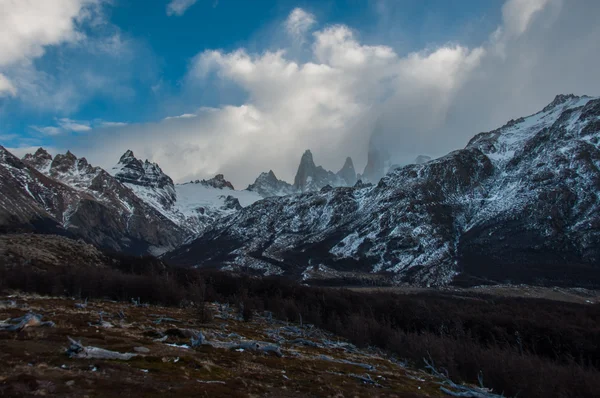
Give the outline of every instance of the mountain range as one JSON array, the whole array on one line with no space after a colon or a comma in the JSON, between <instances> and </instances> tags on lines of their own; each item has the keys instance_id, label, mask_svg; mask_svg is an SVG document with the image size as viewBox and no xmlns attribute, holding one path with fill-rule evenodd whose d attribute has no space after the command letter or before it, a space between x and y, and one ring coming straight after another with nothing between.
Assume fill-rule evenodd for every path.
<instances>
[{"instance_id":1,"label":"mountain range","mask_svg":"<svg viewBox=\"0 0 600 398\"><path fill-rule=\"evenodd\" d=\"M600 170L600 99L585 96L561 95L535 115L512 120L498 129L476 135L464 148L434 160L422 154L410 166L391 165L387 153L371 148L363 174L357 174L351 157L337 173L316 165L310 150L303 153L293 184L278 179L272 170L261 174L246 190L237 190L220 174L211 179L177 184L155 163L140 160L128 149L113 168L107 171L69 153L52 156L42 148L19 159L0 146L0 232L32 232L57 234L81 239L106 250L159 255L173 264L249 271L264 275L277 274L315 283L322 281L351 281L372 278L396 284L442 285L450 283L510 282L583 284L600 282L600 218L599 214Z\"/></svg>"},{"instance_id":2,"label":"mountain range","mask_svg":"<svg viewBox=\"0 0 600 398\"><path fill-rule=\"evenodd\" d=\"M165 255L168 261L184 266L214 266L231 270L251 270L258 273L285 275L305 281L319 279L349 280L359 275L383 275L394 283L409 283L429 286L463 282L474 283L499 282L554 283L582 285L597 284L600 280L600 147L600 99L559 94L553 102L534 115L514 120L495 130L478 134L465 147L438 159L394 169L373 186L342 187L259 201L230 216L220 219L194 241Z\"/></svg>"}]
</instances>

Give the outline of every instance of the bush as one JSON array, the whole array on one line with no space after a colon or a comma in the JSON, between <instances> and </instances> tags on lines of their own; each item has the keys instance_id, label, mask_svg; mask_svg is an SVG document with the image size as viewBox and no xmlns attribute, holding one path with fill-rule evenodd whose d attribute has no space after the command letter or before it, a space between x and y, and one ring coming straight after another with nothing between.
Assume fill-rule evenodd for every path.
<instances>
[{"instance_id":1,"label":"bush","mask_svg":"<svg viewBox=\"0 0 600 398\"><path fill-rule=\"evenodd\" d=\"M138 297L145 303L177 306L186 300L198 306L198 317L203 321L209 321L212 315L203 302L216 301L238 305L245 321L251 320L255 310L272 312L279 319L313 324L348 339L358 346L376 346L417 366L424 366L423 359L429 357L455 381L476 383L478 374L482 372L486 386L510 396L541 397L600 397L600 305L583 305L532 299L491 297L473 294L459 297L441 293L404 295L389 293L360 293L341 289L311 288L278 278L253 278L206 270L170 268L153 258L146 269L142 259L114 258L114 267L104 269L66 266L49 274L32 267L0 267L0 286L6 289L15 289L49 295L54 294L128 301Z\"/></svg>"}]
</instances>

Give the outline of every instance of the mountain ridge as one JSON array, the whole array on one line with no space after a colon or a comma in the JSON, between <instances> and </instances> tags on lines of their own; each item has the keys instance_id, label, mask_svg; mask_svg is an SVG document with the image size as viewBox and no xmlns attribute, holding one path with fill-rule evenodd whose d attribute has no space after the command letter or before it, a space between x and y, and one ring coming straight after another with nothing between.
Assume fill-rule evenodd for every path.
<instances>
[{"instance_id":1,"label":"mountain ridge","mask_svg":"<svg viewBox=\"0 0 600 398\"><path fill-rule=\"evenodd\" d=\"M598 145L600 131L600 100L591 97L557 96L553 102L536 114L508 122L504 127L474 136L465 148L426 163L409 165L390 171L374 186L334 189L281 198L266 199L218 222L193 242L166 255L168 260L181 265L220 266L227 269L249 268L263 274L280 274L306 280L317 269L329 269L335 272L391 273L391 282L426 285L444 285L464 276L479 281L491 280L503 282L513 280L531 283L542 280L560 281L571 265L574 269L597 269L600 265L600 204L596 194L600 189L600 152ZM583 272L574 272L570 282L587 283Z\"/></svg>"}]
</instances>

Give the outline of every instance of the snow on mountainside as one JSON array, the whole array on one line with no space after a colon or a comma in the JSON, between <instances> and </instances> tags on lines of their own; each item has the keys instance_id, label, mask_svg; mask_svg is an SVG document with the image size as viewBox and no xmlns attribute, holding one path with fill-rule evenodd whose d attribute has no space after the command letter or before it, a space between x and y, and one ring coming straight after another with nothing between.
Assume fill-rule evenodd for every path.
<instances>
[{"instance_id":1,"label":"snow on mountainside","mask_svg":"<svg viewBox=\"0 0 600 398\"><path fill-rule=\"evenodd\" d=\"M22 161L1 147L0 170L1 177L0 192L1 202L0 229L6 232L23 231L62 234L81 238L100 247L137 254L165 252L181 244L185 236L183 231L143 202L126 187L100 168L89 165L84 158L79 159L71 153L56 156L53 160L43 149L32 155L26 155Z\"/></svg>"},{"instance_id":2,"label":"snow on mountainside","mask_svg":"<svg viewBox=\"0 0 600 398\"><path fill-rule=\"evenodd\" d=\"M242 207L253 203L262 197L252 192L234 190L233 185L220 174L211 179L192 182L184 184L174 184L170 177L163 173L158 164L137 159L131 150L127 150L119 162L112 170L114 177L132 190L136 196L151 206L174 223L188 231L189 237L194 237L208 225L221 216L228 215Z\"/></svg>"},{"instance_id":3,"label":"snow on mountainside","mask_svg":"<svg viewBox=\"0 0 600 398\"><path fill-rule=\"evenodd\" d=\"M454 280L469 280L477 284L484 280L525 282L530 283L599 284L600 254L600 99L561 95L541 111L528 117L510 121L500 129L476 135L465 148L437 159L392 170L374 186L344 187L261 201L215 223L195 241L168 254L166 259L182 265L220 266L230 269L249 267L267 274L286 274L303 280L315 273L338 275L346 273L390 273L395 281L429 285L449 283Z\"/></svg>"}]
</instances>

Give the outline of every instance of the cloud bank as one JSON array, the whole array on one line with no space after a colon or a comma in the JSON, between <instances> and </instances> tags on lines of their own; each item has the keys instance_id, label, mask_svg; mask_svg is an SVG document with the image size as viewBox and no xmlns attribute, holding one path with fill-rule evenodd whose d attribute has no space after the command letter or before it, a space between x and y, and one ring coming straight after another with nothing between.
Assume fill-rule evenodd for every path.
<instances>
[{"instance_id":1,"label":"cloud bank","mask_svg":"<svg viewBox=\"0 0 600 398\"><path fill-rule=\"evenodd\" d=\"M176 180L183 181L223 173L238 187L243 188L261 172L273 169L280 178L292 181L299 158L306 148L312 149L316 161L335 171L341 168L346 156L352 156L358 169L364 168L369 141L386 148L398 163L409 161L419 154L440 155L461 147L476 133L498 127L510 119L538 111L558 93L600 94L600 80L596 77L600 54L600 26L596 23L600 2L552 0L509 0L503 5L501 26L490 28L491 34L472 48L453 42L403 55L385 44L362 44L359 33L344 24L319 27L308 35L318 25L315 16L301 9L294 9L282 25L290 38L289 43L278 50L253 53L243 48L229 52L211 50L195 55L183 83L191 90L210 78L234 84L245 92L247 97L243 104L199 109L195 112L151 123L112 127L77 143L75 150L107 168L115 163L125 149L132 149L138 156L155 161ZM294 59L289 50L305 39L310 47L310 59Z\"/></svg>"}]
</instances>

